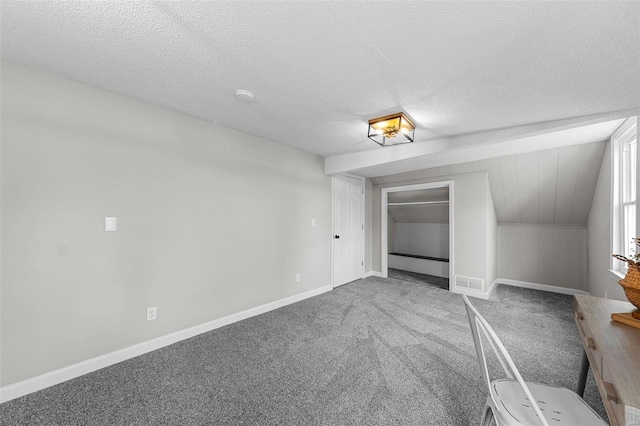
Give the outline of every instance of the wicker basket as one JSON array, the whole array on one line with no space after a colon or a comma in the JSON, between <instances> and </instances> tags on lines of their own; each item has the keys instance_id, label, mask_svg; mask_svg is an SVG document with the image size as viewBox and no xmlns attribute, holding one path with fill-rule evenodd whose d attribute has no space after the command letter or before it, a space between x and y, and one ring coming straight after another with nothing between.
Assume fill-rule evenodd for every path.
<instances>
[{"instance_id":1,"label":"wicker basket","mask_svg":"<svg viewBox=\"0 0 640 426\"><path fill-rule=\"evenodd\" d=\"M640 309L640 266L633 261L626 258L620 255L614 255L614 257L628 264L628 270L626 276L618 282L623 288L627 298L636 308Z\"/></svg>"}]
</instances>

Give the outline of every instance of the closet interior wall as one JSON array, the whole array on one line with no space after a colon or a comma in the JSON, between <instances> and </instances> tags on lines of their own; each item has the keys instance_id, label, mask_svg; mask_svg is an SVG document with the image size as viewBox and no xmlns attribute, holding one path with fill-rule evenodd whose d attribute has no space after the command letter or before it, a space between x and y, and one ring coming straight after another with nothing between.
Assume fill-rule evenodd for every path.
<instances>
[{"instance_id":1,"label":"closet interior wall","mask_svg":"<svg viewBox=\"0 0 640 426\"><path fill-rule=\"evenodd\" d=\"M429 189L389 193L388 208L388 256L390 268L449 278L449 192L448 188L433 188Z\"/></svg>"}]
</instances>

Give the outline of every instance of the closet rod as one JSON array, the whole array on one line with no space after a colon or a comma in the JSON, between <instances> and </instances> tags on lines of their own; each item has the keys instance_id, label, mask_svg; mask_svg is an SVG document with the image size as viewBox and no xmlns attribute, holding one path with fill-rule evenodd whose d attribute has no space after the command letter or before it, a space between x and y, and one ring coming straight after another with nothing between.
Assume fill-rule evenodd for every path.
<instances>
[{"instance_id":1,"label":"closet rod","mask_svg":"<svg viewBox=\"0 0 640 426\"><path fill-rule=\"evenodd\" d=\"M388 206L397 206L412 205L416 205L437 204L447 204L450 202L448 201L427 201L423 202L414 202L394 203L387 203Z\"/></svg>"}]
</instances>

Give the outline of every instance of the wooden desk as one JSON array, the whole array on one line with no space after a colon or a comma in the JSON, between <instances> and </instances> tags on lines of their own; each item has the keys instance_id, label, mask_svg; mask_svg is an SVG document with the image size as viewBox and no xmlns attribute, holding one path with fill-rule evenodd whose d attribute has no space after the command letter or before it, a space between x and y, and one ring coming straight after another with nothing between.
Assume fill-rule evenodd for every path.
<instances>
[{"instance_id":1,"label":"wooden desk","mask_svg":"<svg viewBox=\"0 0 640 426\"><path fill-rule=\"evenodd\" d=\"M582 396L587 373L590 365L612 426L640 426L640 330L611 320L611 313L629 312L635 309L630 303L605 299L582 295L576 295L574 301L575 320L585 351L582 362L577 392Z\"/></svg>"}]
</instances>

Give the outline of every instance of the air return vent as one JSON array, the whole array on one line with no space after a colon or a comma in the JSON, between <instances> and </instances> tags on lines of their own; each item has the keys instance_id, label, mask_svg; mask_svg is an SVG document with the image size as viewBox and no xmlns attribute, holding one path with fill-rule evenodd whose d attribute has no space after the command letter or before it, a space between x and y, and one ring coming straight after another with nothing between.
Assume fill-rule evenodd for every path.
<instances>
[{"instance_id":1,"label":"air return vent","mask_svg":"<svg viewBox=\"0 0 640 426\"><path fill-rule=\"evenodd\" d=\"M479 278L467 277L456 275L455 278L455 287L467 288L471 290L478 291L483 291L484 285L484 280Z\"/></svg>"},{"instance_id":2,"label":"air return vent","mask_svg":"<svg viewBox=\"0 0 640 426\"><path fill-rule=\"evenodd\" d=\"M483 284L484 280L476 278L471 278L470 276L469 281L469 289L471 289L481 291L483 290Z\"/></svg>"},{"instance_id":3,"label":"air return vent","mask_svg":"<svg viewBox=\"0 0 640 426\"><path fill-rule=\"evenodd\" d=\"M468 288L469 284L469 279L466 277L456 275L455 279L455 283L456 287L461 287Z\"/></svg>"}]
</instances>

